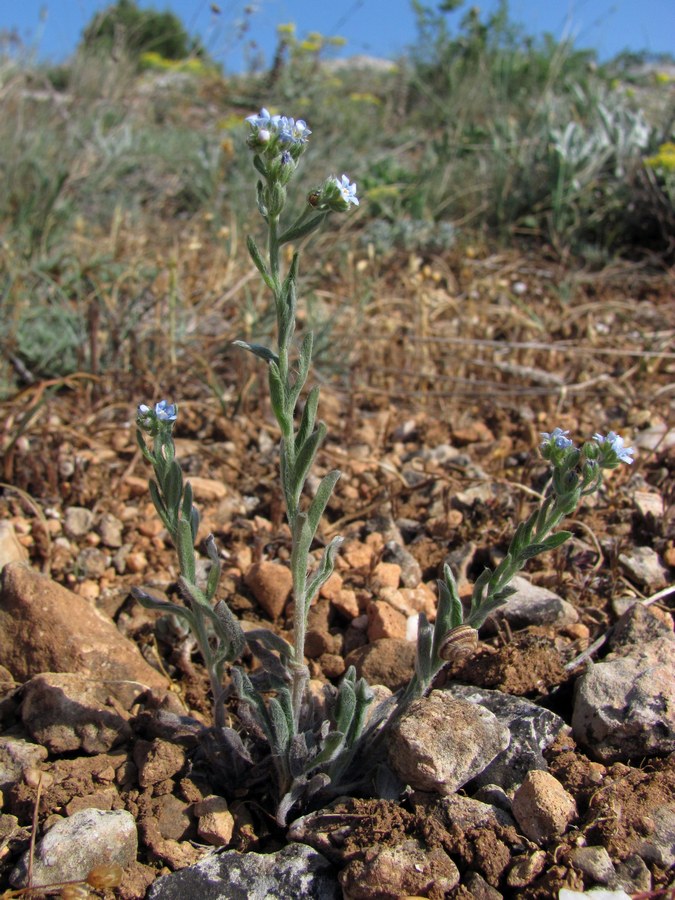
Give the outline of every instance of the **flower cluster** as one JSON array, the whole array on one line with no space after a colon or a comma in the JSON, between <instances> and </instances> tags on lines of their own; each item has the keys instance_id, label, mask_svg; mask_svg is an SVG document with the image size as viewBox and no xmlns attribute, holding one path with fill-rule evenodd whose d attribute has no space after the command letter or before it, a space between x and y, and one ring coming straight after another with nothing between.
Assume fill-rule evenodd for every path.
<instances>
[{"instance_id":1,"label":"flower cluster","mask_svg":"<svg viewBox=\"0 0 675 900\"><path fill-rule=\"evenodd\" d=\"M601 469L614 469L622 462L632 464L635 451L633 447L626 447L624 439L612 430L606 435L595 433L592 440L584 444L581 450L577 450L572 440L568 436L570 431L555 427L551 433L541 433L542 442L540 446L541 452L545 459L555 464L565 460L571 465L575 465L579 460L592 466L597 466Z\"/></svg>"},{"instance_id":2,"label":"flower cluster","mask_svg":"<svg viewBox=\"0 0 675 900\"><path fill-rule=\"evenodd\" d=\"M557 427L550 433L541 433L542 441L542 447L552 444L559 449L567 449L573 446L573 441L567 437L569 430L565 430L565 431L558 427Z\"/></svg>"},{"instance_id":3,"label":"flower cluster","mask_svg":"<svg viewBox=\"0 0 675 900\"><path fill-rule=\"evenodd\" d=\"M621 461L632 465L635 451L633 447L626 447L624 440L621 436L612 431L605 436L599 433L594 434L593 439L600 445L601 455L601 465L606 468L615 468Z\"/></svg>"},{"instance_id":4,"label":"flower cluster","mask_svg":"<svg viewBox=\"0 0 675 900\"><path fill-rule=\"evenodd\" d=\"M137 425L144 431L151 435L156 435L162 423L172 423L176 421L177 415L177 408L176 404L170 404L165 400L161 400L155 404L154 410L143 403L139 405L137 411Z\"/></svg>"},{"instance_id":5,"label":"flower cluster","mask_svg":"<svg viewBox=\"0 0 675 900\"><path fill-rule=\"evenodd\" d=\"M252 139L259 144L264 144L270 141L275 135L280 142L300 145L306 143L311 132L304 120L278 115L271 115L266 108L262 108L259 114L250 116L245 119L252 127Z\"/></svg>"},{"instance_id":6,"label":"flower cluster","mask_svg":"<svg viewBox=\"0 0 675 900\"><path fill-rule=\"evenodd\" d=\"M358 206L359 200L356 193L357 189L356 183L350 183L348 176L344 174L339 178L335 176L329 176L320 188L308 194L308 203L318 211L329 210L339 212L347 211L351 205Z\"/></svg>"}]
</instances>

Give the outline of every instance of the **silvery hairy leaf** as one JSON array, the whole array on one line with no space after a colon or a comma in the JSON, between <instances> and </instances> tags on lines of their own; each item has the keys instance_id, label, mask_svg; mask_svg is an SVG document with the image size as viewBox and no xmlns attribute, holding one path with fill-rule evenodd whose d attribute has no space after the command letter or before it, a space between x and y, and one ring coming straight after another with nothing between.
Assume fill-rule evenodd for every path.
<instances>
[{"instance_id":1,"label":"silvery hairy leaf","mask_svg":"<svg viewBox=\"0 0 675 900\"><path fill-rule=\"evenodd\" d=\"M274 362L278 365L279 361L279 356L265 346L258 344L253 344L240 340L232 341L233 345L244 349L250 352L267 363Z\"/></svg>"}]
</instances>

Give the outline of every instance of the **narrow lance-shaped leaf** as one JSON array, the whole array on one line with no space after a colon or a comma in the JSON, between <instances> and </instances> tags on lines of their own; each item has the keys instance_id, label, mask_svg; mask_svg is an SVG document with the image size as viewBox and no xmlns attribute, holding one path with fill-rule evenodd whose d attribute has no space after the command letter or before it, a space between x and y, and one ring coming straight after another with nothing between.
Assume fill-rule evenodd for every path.
<instances>
[{"instance_id":1,"label":"narrow lance-shaped leaf","mask_svg":"<svg viewBox=\"0 0 675 900\"><path fill-rule=\"evenodd\" d=\"M307 512L308 522L312 535L316 534L321 518L329 501L336 483L339 479L341 474L339 470L332 470L323 477Z\"/></svg>"},{"instance_id":2,"label":"narrow lance-shaped leaf","mask_svg":"<svg viewBox=\"0 0 675 900\"><path fill-rule=\"evenodd\" d=\"M470 612L465 623L477 630L481 627L489 615L505 603L509 597L517 592L514 587L506 586L494 594L487 597L480 606Z\"/></svg>"},{"instance_id":3,"label":"narrow lance-shaped leaf","mask_svg":"<svg viewBox=\"0 0 675 900\"><path fill-rule=\"evenodd\" d=\"M194 629L195 623L194 616L192 611L183 606L167 601L156 598L141 589L135 587L131 587L131 594L140 604L146 608L158 610L168 614L174 614L186 621L191 629Z\"/></svg>"},{"instance_id":4,"label":"narrow lance-shaped leaf","mask_svg":"<svg viewBox=\"0 0 675 900\"><path fill-rule=\"evenodd\" d=\"M285 752L288 746L290 735L286 716L280 704L276 698L271 698L268 703L268 714L272 729L272 751L275 755L282 756Z\"/></svg>"},{"instance_id":5,"label":"narrow lance-shaped leaf","mask_svg":"<svg viewBox=\"0 0 675 900\"><path fill-rule=\"evenodd\" d=\"M192 513L193 493L192 487L189 481L185 483L183 490L183 497L181 505L181 513L182 517L190 521Z\"/></svg>"},{"instance_id":6,"label":"narrow lance-shaped leaf","mask_svg":"<svg viewBox=\"0 0 675 900\"><path fill-rule=\"evenodd\" d=\"M295 279L297 276L297 268L291 267L283 285L280 297L281 302L278 310L279 346L283 348L288 348L295 330L296 318L296 308L297 304Z\"/></svg>"},{"instance_id":7,"label":"narrow lance-shaped leaf","mask_svg":"<svg viewBox=\"0 0 675 900\"><path fill-rule=\"evenodd\" d=\"M351 724L356 706L356 694L351 684L347 681L343 681L339 688L334 712L336 725L336 730L346 734Z\"/></svg>"},{"instance_id":8,"label":"narrow lance-shaped leaf","mask_svg":"<svg viewBox=\"0 0 675 900\"><path fill-rule=\"evenodd\" d=\"M434 630L428 622L424 613L420 613L418 620L418 630L415 666L416 672L423 688L427 686L434 674L433 667L432 653Z\"/></svg>"},{"instance_id":9,"label":"narrow lance-shaped leaf","mask_svg":"<svg viewBox=\"0 0 675 900\"><path fill-rule=\"evenodd\" d=\"M207 578L206 594L207 600L211 601L215 595L220 580L221 570L221 562L218 555L213 535L208 535L206 542L206 550L211 563Z\"/></svg>"},{"instance_id":10,"label":"narrow lance-shaped leaf","mask_svg":"<svg viewBox=\"0 0 675 900\"><path fill-rule=\"evenodd\" d=\"M320 393L318 386L314 386L310 391L307 397L295 441L296 452L304 443L309 435L313 432L317 412Z\"/></svg>"},{"instance_id":11,"label":"narrow lance-shaped leaf","mask_svg":"<svg viewBox=\"0 0 675 900\"><path fill-rule=\"evenodd\" d=\"M242 340L232 341L233 345L244 349L252 353L257 357L268 363L273 362L278 365L279 361L278 355L263 345L255 344L251 344Z\"/></svg>"},{"instance_id":12,"label":"narrow lance-shaped leaf","mask_svg":"<svg viewBox=\"0 0 675 900\"><path fill-rule=\"evenodd\" d=\"M174 459L168 468L162 487L166 505L171 514L177 517L179 513L183 486L182 473L179 465Z\"/></svg>"},{"instance_id":13,"label":"narrow lance-shaped leaf","mask_svg":"<svg viewBox=\"0 0 675 900\"><path fill-rule=\"evenodd\" d=\"M265 283L270 290L275 291L276 287L271 274L268 269L266 264L254 239L250 235L247 238L247 245L252 261L260 273Z\"/></svg>"},{"instance_id":14,"label":"narrow lance-shaped leaf","mask_svg":"<svg viewBox=\"0 0 675 900\"><path fill-rule=\"evenodd\" d=\"M334 536L329 543L324 549L318 566L316 570L312 575L307 588L306 603L310 604L315 596L331 575L334 569L335 560L339 547L343 541L342 536Z\"/></svg>"},{"instance_id":15,"label":"narrow lance-shaped leaf","mask_svg":"<svg viewBox=\"0 0 675 900\"><path fill-rule=\"evenodd\" d=\"M312 332L308 332L303 339L299 356L298 371L296 378L290 393L290 406L294 409L307 379L312 358L313 340L313 336Z\"/></svg>"},{"instance_id":16,"label":"narrow lance-shaped leaf","mask_svg":"<svg viewBox=\"0 0 675 900\"><path fill-rule=\"evenodd\" d=\"M356 697L356 707L349 730L346 736L346 740L347 746L353 746L362 733L367 711L374 698L374 693L364 678L360 678L356 685L355 691Z\"/></svg>"},{"instance_id":17,"label":"narrow lance-shaped leaf","mask_svg":"<svg viewBox=\"0 0 675 900\"><path fill-rule=\"evenodd\" d=\"M439 595L439 599L434 630L433 649L432 654L434 659L438 659L441 646L448 632L453 628L463 623L463 608L458 592L457 584L451 568L446 563L443 570L444 578L437 581Z\"/></svg>"},{"instance_id":18,"label":"narrow lance-shaped leaf","mask_svg":"<svg viewBox=\"0 0 675 900\"><path fill-rule=\"evenodd\" d=\"M270 630L266 628L257 628L246 632L246 637L247 641L255 639L266 646L270 649L280 653L283 658L292 660L294 656L294 648L283 638Z\"/></svg>"},{"instance_id":19,"label":"narrow lance-shaped leaf","mask_svg":"<svg viewBox=\"0 0 675 900\"><path fill-rule=\"evenodd\" d=\"M492 574L492 570L488 567L486 567L477 579L474 585L471 601L471 609L472 613L480 607L483 599L484 590Z\"/></svg>"},{"instance_id":20,"label":"narrow lance-shaped leaf","mask_svg":"<svg viewBox=\"0 0 675 900\"><path fill-rule=\"evenodd\" d=\"M274 414L285 438L289 436L292 431L292 424L288 420L285 387L281 378L279 367L275 362L270 362L268 370L270 397Z\"/></svg>"},{"instance_id":21,"label":"narrow lance-shaped leaf","mask_svg":"<svg viewBox=\"0 0 675 900\"><path fill-rule=\"evenodd\" d=\"M173 538L176 525L175 520L170 517L160 493L157 483L153 480L149 480L149 489L152 500L159 517Z\"/></svg>"},{"instance_id":22,"label":"narrow lance-shaped leaf","mask_svg":"<svg viewBox=\"0 0 675 900\"><path fill-rule=\"evenodd\" d=\"M155 464L155 458L148 448L144 438L143 433L139 427L136 428L136 437L139 448L147 462L153 465Z\"/></svg>"},{"instance_id":23,"label":"narrow lance-shaped leaf","mask_svg":"<svg viewBox=\"0 0 675 900\"><path fill-rule=\"evenodd\" d=\"M256 198L258 209L262 217L267 221L268 221L269 212L266 200L266 192L262 182L258 181L256 188Z\"/></svg>"},{"instance_id":24,"label":"narrow lance-shaped leaf","mask_svg":"<svg viewBox=\"0 0 675 900\"><path fill-rule=\"evenodd\" d=\"M306 772L308 773L312 770L330 761L342 747L344 740L344 735L340 732L332 731L327 734L322 743L322 747L307 767Z\"/></svg>"},{"instance_id":25,"label":"narrow lance-shaped leaf","mask_svg":"<svg viewBox=\"0 0 675 900\"><path fill-rule=\"evenodd\" d=\"M228 645L228 649L227 653L229 660L233 660L240 656L246 645L246 637L238 621L224 600L220 600L214 608L214 613L219 623L219 628Z\"/></svg>"},{"instance_id":26,"label":"narrow lance-shaped leaf","mask_svg":"<svg viewBox=\"0 0 675 900\"><path fill-rule=\"evenodd\" d=\"M299 500L302 490L318 450L326 435L327 430L325 423L320 422L316 429L307 439L297 454L293 475L293 488L296 505Z\"/></svg>"},{"instance_id":27,"label":"narrow lance-shaped leaf","mask_svg":"<svg viewBox=\"0 0 675 900\"><path fill-rule=\"evenodd\" d=\"M184 519L180 519L177 526L176 533L176 547L179 559L180 570L183 575L189 582L194 583L196 575L195 558L191 525Z\"/></svg>"},{"instance_id":28,"label":"narrow lance-shaped leaf","mask_svg":"<svg viewBox=\"0 0 675 900\"><path fill-rule=\"evenodd\" d=\"M296 241L307 235L319 227L323 222L327 216L327 212L323 212L308 220L301 224L292 226L283 233L279 239L279 245L293 241Z\"/></svg>"}]
</instances>

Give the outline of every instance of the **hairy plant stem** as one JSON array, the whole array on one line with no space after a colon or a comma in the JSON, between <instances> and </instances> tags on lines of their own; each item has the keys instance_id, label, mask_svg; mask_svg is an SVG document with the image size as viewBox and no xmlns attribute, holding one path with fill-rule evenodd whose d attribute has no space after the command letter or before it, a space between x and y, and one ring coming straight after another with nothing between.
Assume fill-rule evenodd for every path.
<instances>
[{"instance_id":1,"label":"hairy plant stem","mask_svg":"<svg viewBox=\"0 0 675 900\"><path fill-rule=\"evenodd\" d=\"M290 664L292 675L291 698L294 727L298 731L305 692L309 679L309 671L304 662L304 650L306 631L307 595L307 554L300 538L300 512L283 483L282 473L282 490L287 508L287 515L292 537L291 568L293 583L294 615L294 658ZM289 357L290 331L285 329L286 340L282 342L281 306L284 302L280 267L279 216L268 216L268 248L269 266L274 286L274 298L277 315L278 343L278 366L282 384L288 385L290 372ZM291 410L290 414L286 420L277 418L282 434L281 444L282 472L293 472L295 465L295 439Z\"/></svg>"}]
</instances>

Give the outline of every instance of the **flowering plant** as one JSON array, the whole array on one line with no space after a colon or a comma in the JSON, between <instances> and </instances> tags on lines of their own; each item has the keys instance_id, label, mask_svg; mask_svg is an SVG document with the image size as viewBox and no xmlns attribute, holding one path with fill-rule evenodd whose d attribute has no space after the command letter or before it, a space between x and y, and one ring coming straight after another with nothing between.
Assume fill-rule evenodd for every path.
<instances>
[{"instance_id":1,"label":"flowering plant","mask_svg":"<svg viewBox=\"0 0 675 900\"><path fill-rule=\"evenodd\" d=\"M291 808L315 795L339 792L345 784L368 783L376 762L382 763L380 750L387 726L428 689L448 659L458 652L472 653L485 618L515 593L509 582L531 557L560 546L571 536L569 531L553 531L584 497L601 487L603 470L632 460L632 451L617 434L597 435L579 449L560 427L542 435L541 454L551 464L551 480L539 507L517 527L505 557L494 570L486 568L475 583L468 610L462 605L452 571L447 565L438 584L438 603L434 625L419 615L415 672L406 688L369 710L375 693L351 666L331 696L332 706L324 719L308 690L309 672L303 657L309 605L332 572L342 538L334 537L323 549L318 565L312 566L310 552L322 517L340 475L336 469L324 475L310 500L305 494L306 482L327 430L317 418L320 390L314 385L306 396L301 414L296 415L312 362L313 334L305 334L297 350L294 343L299 255L295 252L287 272L283 274L279 248L316 230L331 212L343 212L358 204L355 185L345 176L330 176L308 196L307 206L295 222L284 228L281 224L288 186L311 133L304 121L271 114L265 109L247 119L250 129L248 142L258 174L257 205L268 231L265 251L249 236L248 251L273 299L277 323L277 342L275 348L239 341L234 342L266 363L272 409L280 429L280 476L290 533L294 612L292 645L266 628L244 632L223 600L214 603L221 568L212 535L204 545L211 564L204 587L197 583L194 545L199 521L189 482L184 484L172 437L178 407L161 400L153 409L140 405L137 416L139 446L155 472L149 488L155 506L176 547L180 568L179 589L186 606L158 600L142 590L133 590L138 601L181 617L194 634L211 681L216 731L232 760L233 771L253 760L240 734L225 725L224 700L231 695L239 702L239 716L250 734L264 737L277 782L277 821L283 825ZM260 667L250 675L238 666L230 666L230 684L223 686L225 668L239 657L246 646L259 659ZM146 445L144 433L153 439L152 450Z\"/></svg>"}]
</instances>

